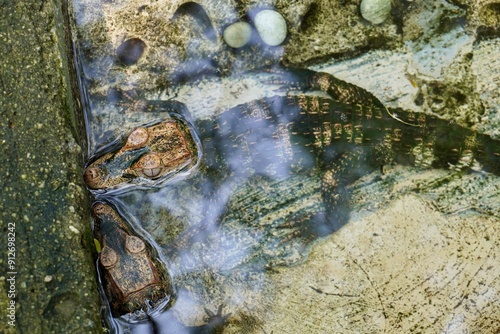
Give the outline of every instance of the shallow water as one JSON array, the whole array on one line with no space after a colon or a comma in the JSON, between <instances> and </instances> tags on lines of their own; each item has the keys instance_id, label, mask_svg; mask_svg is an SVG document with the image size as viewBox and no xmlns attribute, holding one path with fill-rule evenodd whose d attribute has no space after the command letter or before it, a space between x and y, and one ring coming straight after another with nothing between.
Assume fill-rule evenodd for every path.
<instances>
[{"instance_id":1,"label":"shallow water","mask_svg":"<svg viewBox=\"0 0 500 334\"><path fill-rule=\"evenodd\" d=\"M355 113L356 107L336 100L324 92L310 91L307 107L299 107L301 90L285 83L296 74L276 80L276 74L267 70L280 62L302 68L301 57L307 57L314 69L336 72L346 80L371 90L390 107L421 111L410 71L380 71L377 64L389 58L407 65L408 59L399 48L389 56L375 51L354 57L361 49L351 53L349 47L331 43L331 49L355 60L343 62L353 70L346 75L334 60L335 51L315 56L315 52L329 48L330 39L300 55L301 44L316 44L318 36L314 29L331 29L318 22L318 5L305 1L288 6L275 5L289 25L287 39L278 46L265 45L255 29L248 45L240 49L229 48L222 37L223 30L233 22L244 21L254 25L254 15L265 8L274 8L271 2L255 4L208 1L200 2L82 1L74 0L79 65L86 105L89 162L119 147L135 127L149 125L181 115L193 131L197 148L191 165L157 182L143 182L127 188L91 192L94 199L111 204L135 233L159 253L157 257L166 267L174 289L164 310L152 310L139 324L130 316L112 317L109 304L103 315L108 326L115 332L151 333L196 332L203 330L207 315L220 309L225 318L224 332L324 332L338 324L366 332L400 328L381 291L385 277L374 283L365 262L374 254L343 254L350 240L378 247L365 239L383 235L383 228L367 236L359 235L358 225L378 211L398 207L393 201L410 194L408 205L423 211L429 209L419 201L431 201L440 205L435 215L456 211L493 216L498 214L499 178L478 171L483 167L496 168L498 142L477 137L474 132L458 126L443 127L438 121L434 127L449 132L449 141L440 154L459 167L448 170L421 171L433 164L436 134L422 130L409 130L403 142L412 144L390 147L397 152L395 161L405 163L408 156L416 157L409 167L389 167L383 175L368 163L354 162L349 166L361 179L348 186L349 198L333 203L324 200L325 172L323 157L331 119L317 121L312 115L306 117L314 126L298 129L320 129L307 134L295 133L293 113L312 113L318 101L327 105L329 113L339 112L339 124ZM356 31L347 34L377 32L393 40L395 23L374 27L361 19L354 3L346 2L342 12ZM491 143L493 153L473 155L460 141ZM385 135L377 123L374 133L365 132L359 140L374 140ZM301 327L285 328L287 311L302 322ZM464 164L478 170L477 177L456 172ZM375 301L363 299L365 291L375 295ZM327 296L341 299L335 309ZM287 96L297 103L283 108ZM389 242L380 241L380 249L391 248ZM338 263L343 267L341 274L331 267ZM178 109L173 100L184 104L187 109ZM363 82L363 75L373 75L368 82ZM449 187L462 190L450 195ZM265 99L269 106L253 103ZM323 255L341 244L340 250ZM411 142L423 137L423 145ZM472 201L463 206L463 196ZM367 327L358 327L361 318ZM309 32L312 41L304 42ZM331 321L323 319L332 313Z\"/></svg>"}]
</instances>

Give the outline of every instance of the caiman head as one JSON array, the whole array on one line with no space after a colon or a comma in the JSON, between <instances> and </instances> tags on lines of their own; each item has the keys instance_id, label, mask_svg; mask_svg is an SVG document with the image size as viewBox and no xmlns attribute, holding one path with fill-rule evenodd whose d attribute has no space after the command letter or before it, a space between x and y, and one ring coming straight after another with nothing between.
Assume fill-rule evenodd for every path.
<instances>
[{"instance_id":1,"label":"caiman head","mask_svg":"<svg viewBox=\"0 0 500 334\"><path fill-rule=\"evenodd\" d=\"M99 265L105 291L115 317L138 311L147 311L159 304L163 304L171 298L172 292L170 278L164 266L153 254L153 247L138 235L134 234L123 218L109 205L102 202L98 202L93 205L92 210L94 221L94 238L100 243Z\"/></svg>"},{"instance_id":2,"label":"caiman head","mask_svg":"<svg viewBox=\"0 0 500 334\"><path fill-rule=\"evenodd\" d=\"M131 132L122 146L114 151L105 154L90 164L84 171L84 179L88 187L95 190L104 189L119 188L129 183L152 185L151 181L161 181L176 172L190 166L194 166L198 159L198 151L189 127L183 121L175 119L168 120L146 127L138 127Z\"/></svg>"}]
</instances>

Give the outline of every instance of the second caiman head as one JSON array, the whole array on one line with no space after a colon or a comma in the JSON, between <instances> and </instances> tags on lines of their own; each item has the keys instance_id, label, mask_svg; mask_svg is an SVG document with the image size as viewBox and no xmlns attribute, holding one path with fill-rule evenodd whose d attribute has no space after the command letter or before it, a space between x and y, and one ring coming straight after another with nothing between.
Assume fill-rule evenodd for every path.
<instances>
[{"instance_id":1,"label":"second caiman head","mask_svg":"<svg viewBox=\"0 0 500 334\"><path fill-rule=\"evenodd\" d=\"M94 237L100 245L99 266L105 292L110 304L113 316L117 317L130 313L135 313L139 318L158 307L167 306L172 300L172 287L170 277L165 267L159 260L153 248L145 239L133 232L126 222L112 206L102 202L98 202L93 205L92 210L94 221Z\"/></svg>"}]
</instances>

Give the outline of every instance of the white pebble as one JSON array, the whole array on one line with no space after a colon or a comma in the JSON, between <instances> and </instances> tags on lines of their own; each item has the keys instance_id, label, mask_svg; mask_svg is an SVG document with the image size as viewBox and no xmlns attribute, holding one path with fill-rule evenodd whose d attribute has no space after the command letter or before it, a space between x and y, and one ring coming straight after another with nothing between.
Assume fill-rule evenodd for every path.
<instances>
[{"instance_id":1,"label":"white pebble","mask_svg":"<svg viewBox=\"0 0 500 334\"><path fill-rule=\"evenodd\" d=\"M237 22L230 25L224 30L223 35L224 40L230 47L235 48L240 48L246 45L250 40L252 33L252 29L250 25L246 22Z\"/></svg>"},{"instance_id":2,"label":"white pebble","mask_svg":"<svg viewBox=\"0 0 500 334\"><path fill-rule=\"evenodd\" d=\"M71 225L69 225L69 227L70 231L76 234L79 234L80 233L78 229L75 227Z\"/></svg>"},{"instance_id":3,"label":"white pebble","mask_svg":"<svg viewBox=\"0 0 500 334\"><path fill-rule=\"evenodd\" d=\"M379 24L384 22L388 17L390 13L391 9L391 0L362 0L360 6L360 10L362 17L373 24Z\"/></svg>"},{"instance_id":4,"label":"white pebble","mask_svg":"<svg viewBox=\"0 0 500 334\"><path fill-rule=\"evenodd\" d=\"M254 20L254 24L256 29L264 43L271 46L276 46L282 43L285 39L287 35L287 27L286 22L282 15L276 11L270 10L262 10L255 16Z\"/></svg>"}]
</instances>

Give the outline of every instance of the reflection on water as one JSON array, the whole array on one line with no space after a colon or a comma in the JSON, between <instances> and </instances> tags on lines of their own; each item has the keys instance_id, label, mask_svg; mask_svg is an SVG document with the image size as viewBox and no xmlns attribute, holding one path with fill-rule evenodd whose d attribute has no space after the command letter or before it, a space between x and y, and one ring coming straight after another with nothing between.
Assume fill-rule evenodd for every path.
<instances>
[{"instance_id":1,"label":"reflection on water","mask_svg":"<svg viewBox=\"0 0 500 334\"><path fill-rule=\"evenodd\" d=\"M203 6L197 3L122 1L75 1L80 69L89 103L86 111L90 162L84 176L95 199L117 210L109 216L122 224L112 224L104 235L99 232L99 214L95 218L95 229L102 248L99 261L107 295L116 317L124 310L142 310L141 316L125 315L114 319L109 309L105 313L107 323L115 332L150 333L179 333L216 332L226 328L251 332L273 317L265 312L275 293L270 276L307 260L312 243L338 230L349 221L349 183L392 163L422 167L449 168L478 167L499 174L500 147L498 141L433 117L401 110L389 110L371 93L326 74L277 66L285 51L284 45L267 45L269 28L286 22L279 12L270 12L277 20L256 24L255 17L265 8L257 6L246 10L210 2ZM222 32L228 27L241 30L242 40L225 42ZM154 305L159 300L167 301L167 309L160 312ZM154 287L163 280L160 298ZM128 224L133 231L122 232L119 227ZM129 295L137 298L136 303L125 302ZM105 282L118 281L114 287ZM112 271L121 279L113 278Z\"/></svg>"}]
</instances>

